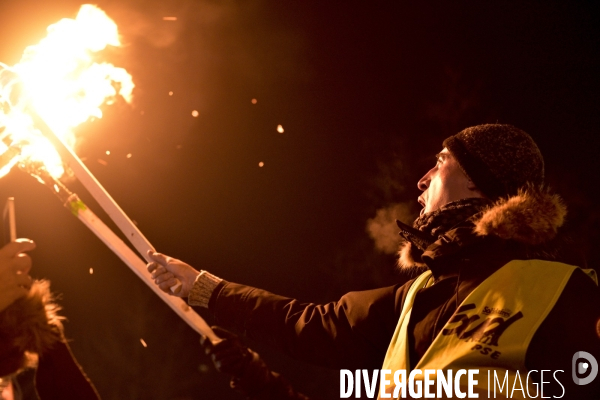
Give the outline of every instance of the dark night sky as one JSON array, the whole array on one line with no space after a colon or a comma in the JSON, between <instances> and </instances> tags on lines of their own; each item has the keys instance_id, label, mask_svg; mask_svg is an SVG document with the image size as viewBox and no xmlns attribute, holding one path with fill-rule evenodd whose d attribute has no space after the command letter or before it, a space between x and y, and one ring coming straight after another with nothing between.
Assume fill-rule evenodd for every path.
<instances>
[{"instance_id":1,"label":"dark night sky","mask_svg":"<svg viewBox=\"0 0 600 400\"><path fill-rule=\"evenodd\" d=\"M600 77L600 15L591 2L432 2L416 6L397 1L168 1L116 0L95 2L118 23L125 46L105 53L107 59L131 72L136 86L133 105L118 104L105 108L104 119L81 125L79 155L157 249L224 278L312 302L332 301L347 291L388 285L405 278L394 272L394 256L377 253L365 227L378 210L400 203L406 221L416 215L417 180L429 169L443 139L470 125L492 122L511 123L532 134L546 158L547 182L564 197L571 211L567 225L575 240L574 251L582 264L597 268L599 257L590 250L600 237L599 184L597 176ZM18 234L36 240L33 275L50 279L55 291L62 294L67 334L77 357L106 399L239 399L200 351L197 336L42 186L20 171L14 170L0 181L0 198L16 196ZM41 40L48 25L64 17L74 17L81 3L73 1L0 1L0 62L16 64L24 48ZM310 395L324 397L339 394L339 374L303 365L250 342L273 366ZM100 216L104 215L76 181L69 184ZM163 21L163 16L178 16L177 22Z\"/></svg>"}]
</instances>

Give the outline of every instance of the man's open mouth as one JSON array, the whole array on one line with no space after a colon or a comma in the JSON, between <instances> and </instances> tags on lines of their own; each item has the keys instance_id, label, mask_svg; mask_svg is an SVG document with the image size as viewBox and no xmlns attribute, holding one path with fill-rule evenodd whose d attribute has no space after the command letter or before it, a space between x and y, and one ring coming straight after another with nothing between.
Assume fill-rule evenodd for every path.
<instances>
[{"instance_id":1,"label":"man's open mouth","mask_svg":"<svg viewBox=\"0 0 600 400\"><path fill-rule=\"evenodd\" d=\"M418 199L418 203L422 206L422 210L420 211L420 215L422 215L426 212L425 211L426 204L422 197L419 196Z\"/></svg>"}]
</instances>

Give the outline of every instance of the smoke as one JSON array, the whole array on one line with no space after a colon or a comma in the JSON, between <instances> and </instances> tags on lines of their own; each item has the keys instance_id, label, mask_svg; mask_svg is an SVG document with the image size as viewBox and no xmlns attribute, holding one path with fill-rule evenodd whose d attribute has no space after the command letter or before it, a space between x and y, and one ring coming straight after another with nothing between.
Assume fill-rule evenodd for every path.
<instances>
[{"instance_id":1,"label":"smoke","mask_svg":"<svg viewBox=\"0 0 600 400\"><path fill-rule=\"evenodd\" d=\"M392 204L386 207L377 210L375 217L367 220L366 230L374 241L375 249L379 252L386 254L392 254L397 252L400 242L400 238L398 234L398 229L395 220L409 221L414 219L413 202L402 202Z\"/></svg>"}]
</instances>

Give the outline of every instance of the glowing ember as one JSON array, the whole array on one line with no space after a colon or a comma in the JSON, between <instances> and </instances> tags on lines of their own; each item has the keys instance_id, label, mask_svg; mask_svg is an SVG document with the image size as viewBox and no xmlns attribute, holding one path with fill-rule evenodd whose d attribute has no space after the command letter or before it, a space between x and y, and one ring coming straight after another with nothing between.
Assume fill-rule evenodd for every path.
<instances>
[{"instance_id":1,"label":"glowing ember","mask_svg":"<svg viewBox=\"0 0 600 400\"><path fill-rule=\"evenodd\" d=\"M252 104L257 104L257 99L255 98L254 97L251 101Z\"/></svg>"},{"instance_id":2,"label":"glowing ember","mask_svg":"<svg viewBox=\"0 0 600 400\"><path fill-rule=\"evenodd\" d=\"M191 114L192 114L193 117L197 117L199 116L199 112L197 110L193 110Z\"/></svg>"},{"instance_id":3,"label":"glowing ember","mask_svg":"<svg viewBox=\"0 0 600 400\"><path fill-rule=\"evenodd\" d=\"M145 347L146 349L147 345L143 338L140 338L140 341L144 348Z\"/></svg>"},{"instance_id":4,"label":"glowing ember","mask_svg":"<svg viewBox=\"0 0 600 400\"><path fill-rule=\"evenodd\" d=\"M128 159L132 157L132 153L128 153L126 156L127 159L128 157Z\"/></svg>"},{"instance_id":5,"label":"glowing ember","mask_svg":"<svg viewBox=\"0 0 600 400\"><path fill-rule=\"evenodd\" d=\"M90 268L89 271L90 274L93 274L94 270L93 272L93 268Z\"/></svg>"},{"instance_id":6,"label":"glowing ember","mask_svg":"<svg viewBox=\"0 0 600 400\"><path fill-rule=\"evenodd\" d=\"M173 96L173 91L169 91L168 94L169 96Z\"/></svg>"},{"instance_id":7,"label":"glowing ember","mask_svg":"<svg viewBox=\"0 0 600 400\"><path fill-rule=\"evenodd\" d=\"M35 128L27 109L36 111L52 129L73 149L76 140L72 129L91 118L102 118L101 105L113 103L119 95L130 103L134 86L128 71L110 64L95 62L96 54L109 46L120 46L117 26L102 10L92 5L83 5L75 19L64 19L48 27L48 35L37 44L27 47L20 62L12 67L0 63L0 158L9 152L17 153L9 160L0 161L0 177L5 175L15 164L42 163L53 177L59 178L64 172L60 157L48 140Z\"/></svg>"},{"instance_id":8,"label":"glowing ember","mask_svg":"<svg viewBox=\"0 0 600 400\"><path fill-rule=\"evenodd\" d=\"M163 17L163 20L168 21L176 21L177 19L177 17Z\"/></svg>"},{"instance_id":9,"label":"glowing ember","mask_svg":"<svg viewBox=\"0 0 600 400\"><path fill-rule=\"evenodd\" d=\"M199 372L203 373L207 373L210 369L208 365L203 363L200 363L198 367Z\"/></svg>"},{"instance_id":10,"label":"glowing ember","mask_svg":"<svg viewBox=\"0 0 600 400\"><path fill-rule=\"evenodd\" d=\"M108 149L106 152L106 155L110 155L111 153Z\"/></svg>"},{"instance_id":11,"label":"glowing ember","mask_svg":"<svg viewBox=\"0 0 600 400\"><path fill-rule=\"evenodd\" d=\"M264 165L264 161L263 163L262 161L258 163L259 167L261 167L261 169Z\"/></svg>"},{"instance_id":12,"label":"glowing ember","mask_svg":"<svg viewBox=\"0 0 600 400\"><path fill-rule=\"evenodd\" d=\"M277 128L277 132L281 133L280 134L284 133L284 127L283 129L282 125L278 125Z\"/></svg>"}]
</instances>

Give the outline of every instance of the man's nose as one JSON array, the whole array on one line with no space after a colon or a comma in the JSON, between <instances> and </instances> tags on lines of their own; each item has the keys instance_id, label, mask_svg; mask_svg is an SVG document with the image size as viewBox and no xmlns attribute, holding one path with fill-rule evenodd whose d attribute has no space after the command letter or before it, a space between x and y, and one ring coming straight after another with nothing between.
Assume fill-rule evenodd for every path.
<instances>
[{"instance_id":1,"label":"man's nose","mask_svg":"<svg viewBox=\"0 0 600 400\"><path fill-rule=\"evenodd\" d=\"M427 190L429 186L431 180L429 176L430 175L429 172L419 180L417 185L420 190L423 191Z\"/></svg>"}]
</instances>

